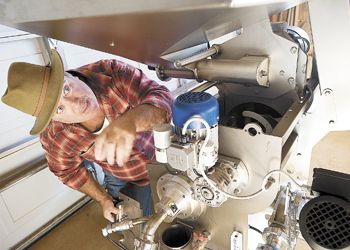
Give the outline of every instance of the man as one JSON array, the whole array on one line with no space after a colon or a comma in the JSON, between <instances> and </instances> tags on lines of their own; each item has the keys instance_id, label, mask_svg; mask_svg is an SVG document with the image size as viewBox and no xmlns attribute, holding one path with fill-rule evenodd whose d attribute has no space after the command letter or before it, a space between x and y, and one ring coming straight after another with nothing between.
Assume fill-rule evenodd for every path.
<instances>
[{"instance_id":1,"label":"man","mask_svg":"<svg viewBox=\"0 0 350 250\"><path fill-rule=\"evenodd\" d=\"M127 194L140 202L145 215L151 214L151 202L149 182L146 165L154 156L153 140L151 130L154 125L170 121L171 113L171 95L167 89L148 79L141 71L121 62L114 60L104 60L65 72L59 54L53 49L51 53L52 61L50 67L36 65L25 63L13 63L10 67L8 75L8 87L2 99L4 103L26 113L37 117L34 126L30 132L32 135L40 134L40 140L45 151L49 168L63 183L90 196L100 204L103 210L104 217L111 221L118 211L114 206L113 199L117 198L120 189L124 188ZM84 159L98 163L104 170L108 193L93 179L84 166Z\"/></svg>"}]
</instances>

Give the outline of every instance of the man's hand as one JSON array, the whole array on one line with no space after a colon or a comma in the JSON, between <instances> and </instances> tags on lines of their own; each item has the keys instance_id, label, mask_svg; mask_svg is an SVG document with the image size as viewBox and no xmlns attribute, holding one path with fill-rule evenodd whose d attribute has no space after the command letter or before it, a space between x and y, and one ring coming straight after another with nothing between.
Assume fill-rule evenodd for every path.
<instances>
[{"instance_id":1,"label":"man's hand","mask_svg":"<svg viewBox=\"0 0 350 250\"><path fill-rule=\"evenodd\" d=\"M102 201L101 200L100 204L103 210L103 214L105 218L111 222L114 222L114 218L113 214L116 215L118 214L119 209L115 207L112 199L107 199Z\"/></svg>"},{"instance_id":2,"label":"man's hand","mask_svg":"<svg viewBox=\"0 0 350 250\"><path fill-rule=\"evenodd\" d=\"M107 160L107 161L111 166L116 162L119 166L123 166L128 160L131 154L134 141L136 137L136 132L151 131L154 125L165 122L166 116L165 111L148 104L142 104L126 112L121 116L112 122L111 122L109 126L103 130L101 134L97 136L95 143L95 156L96 160L101 161Z\"/></svg>"},{"instance_id":3,"label":"man's hand","mask_svg":"<svg viewBox=\"0 0 350 250\"><path fill-rule=\"evenodd\" d=\"M123 166L128 160L131 154L134 141L136 137L136 126L134 121L131 117L127 115L123 115L109 124L109 126L103 130L101 134L97 136L95 143L95 156L97 160L102 161L107 160L109 165L114 165L116 162L119 166Z\"/></svg>"}]
</instances>

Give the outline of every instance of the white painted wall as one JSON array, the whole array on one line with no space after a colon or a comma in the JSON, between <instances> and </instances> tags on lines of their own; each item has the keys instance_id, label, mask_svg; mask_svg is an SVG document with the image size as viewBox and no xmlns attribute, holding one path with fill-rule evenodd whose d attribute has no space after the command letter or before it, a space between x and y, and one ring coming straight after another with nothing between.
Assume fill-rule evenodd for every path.
<instances>
[{"instance_id":1,"label":"white painted wall","mask_svg":"<svg viewBox=\"0 0 350 250\"><path fill-rule=\"evenodd\" d=\"M82 194L65 186L46 168L33 175L0 191L0 250L8 249L40 227L45 224L54 217L82 197ZM34 118L5 105L0 101L0 180L15 170L20 170L25 167L32 161L43 155L43 151L37 137L29 136L29 130L33 127ZM2 96L7 87L7 75L8 69L11 63L16 61L27 62L44 65L44 60L38 36L29 34L0 25L0 92Z\"/></svg>"}]
</instances>

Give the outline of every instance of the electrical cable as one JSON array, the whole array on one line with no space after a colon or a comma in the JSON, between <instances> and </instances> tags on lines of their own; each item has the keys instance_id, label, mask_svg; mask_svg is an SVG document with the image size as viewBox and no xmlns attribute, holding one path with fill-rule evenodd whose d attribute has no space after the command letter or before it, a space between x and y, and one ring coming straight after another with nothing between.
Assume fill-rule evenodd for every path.
<instances>
[{"instance_id":1,"label":"electrical cable","mask_svg":"<svg viewBox=\"0 0 350 250\"><path fill-rule=\"evenodd\" d=\"M197 161L195 161L196 168L199 164L199 168L197 168L202 176L212 188L225 196L233 199L244 200L250 199L255 197L257 196L265 190L261 189L254 193L246 196L235 196L228 193L220 189L210 180L206 174L204 169L202 166L201 157L204 151L204 149L208 142L211 134L210 127L206 120L205 120L199 116L194 116L185 122L185 123L182 130L182 134L185 135L186 131L187 128L189 124L195 121L199 121L200 122L205 126L207 133L206 132L206 137L201 147L199 154L199 161L197 166Z\"/></svg>"},{"instance_id":2,"label":"electrical cable","mask_svg":"<svg viewBox=\"0 0 350 250\"><path fill-rule=\"evenodd\" d=\"M251 229L257 232L262 235L264 233L262 231L255 227L250 225L248 225L249 227L249 229Z\"/></svg>"},{"instance_id":3,"label":"electrical cable","mask_svg":"<svg viewBox=\"0 0 350 250\"><path fill-rule=\"evenodd\" d=\"M274 173L279 172L277 173L282 174L289 178L294 184L300 188L303 188L303 186L298 183L292 176L282 170L276 169L271 171L267 174L265 176L263 180L263 184L265 183L267 179L271 177ZM265 187L263 186L262 188L264 189Z\"/></svg>"},{"instance_id":4,"label":"electrical cable","mask_svg":"<svg viewBox=\"0 0 350 250\"><path fill-rule=\"evenodd\" d=\"M308 52L310 48L310 44L309 40L303 37L297 32L296 31L291 29L287 29L287 33L295 40L293 41L298 40L295 42L298 42L302 50L306 53L308 53ZM301 43L298 41L300 40L302 41L302 45L301 47Z\"/></svg>"}]
</instances>

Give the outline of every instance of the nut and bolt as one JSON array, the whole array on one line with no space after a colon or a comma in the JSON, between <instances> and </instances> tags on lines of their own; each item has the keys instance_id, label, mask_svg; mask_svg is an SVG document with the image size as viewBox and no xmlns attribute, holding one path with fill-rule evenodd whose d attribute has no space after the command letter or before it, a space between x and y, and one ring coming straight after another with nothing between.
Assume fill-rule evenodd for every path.
<instances>
[{"instance_id":1,"label":"nut and bolt","mask_svg":"<svg viewBox=\"0 0 350 250\"><path fill-rule=\"evenodd\" d=\"M181 68L182 67L182 63L180 61L176 61L175 60L174 65L176 68Z\"/></svg>"},{"instance_id":2,"label":"nut and bolt","mask_svg":"<svg viewBox=\"0 0 350 250\"><path fill-rule=\"evenodd\" d=\"M275 182L275 179L273 177L269 177L265 185L265 190L269 189Z\"/></svg>"},{"instance_id":3,"label":"nut and bolt","mask_svg":"<svg viewBox=\"0 0 350 250\"><path fill-rule=\"evenodd\" d=\"M268 72L264 70L260 70L259 73L259 77L261 78L268 75L267 73Z\"/></svg>"},{"instance_id":4,"label":"nut and bolt","mask_svg":"<svg viewBox=\"0 0 350 250\"><path fill-rule=\"evenodd\" d=\"M297 51L298 50L297 47L293 46L292 48L291 46L290 52L293 54L295 54Z\"/></svg>"},{"instance_id":5,"label":"nut and bolt","mask_svg":"<svg viewBox=\"0 0 350 250\"><path fill-rule=\"evenodd\" d=\"M173 210L171 211L175 213L177 210L177 206L175 204L171 204L170 207L170 209Z\"/></svg>"},{"instance_id":6,"label":"nut and bolt","mask_svg":"<svg viewBox=\"0 0 350 250\"><path fill-rule=\"evenodd\" d=\"M291 85L294 84L295 79L293 77L289 77L288 79L288 83Z\"/></svg>"},{"instance_id":7,"label":"nut and bolt","mask_svg":"<svg viewBox=\"0 0 350 250\"><path fill-rule=\"evenodd\" d=\"M285 74L285 71L284 70L280 70L279 74L282 76L286 75Z\"/></svg>"}]
</instances>

